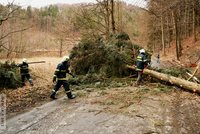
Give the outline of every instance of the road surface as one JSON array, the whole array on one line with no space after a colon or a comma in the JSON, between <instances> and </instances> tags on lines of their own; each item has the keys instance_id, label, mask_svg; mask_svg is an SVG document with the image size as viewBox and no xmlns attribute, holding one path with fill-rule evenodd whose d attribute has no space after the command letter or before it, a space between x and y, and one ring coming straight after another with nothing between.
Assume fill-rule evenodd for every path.
<instances>
[{"instance_id":1,"label":"road surface","mask_svg":"<svg viewBox=\"0 0 200 134\"><path fill-rule=\"evenodd\" d=\"M126 114L120 112L116 113L110 112L109 113L107 109L115 108L116 111L123 108L116 108L117 104L110 105L101 105L97 102L104 100L106 96L92 95L90 97L82 98L77 98L74 100L70 100L62 98L55 101L51 101L39 107L37 107L30 111L14 117L7 120L7 130L0 130L1 134L72 134L200 134L200 99L197 95L185 92L179 91L169 93L165 93L158 95L146 95L138 102L126 107L124 110L127 111ZM132 92L140 90L132 87L128 87L124 88L111 90L109 88L107 96L108 97L114 92L118 93L119 91L132 93ZM148 88L146 87L139 87L142 88Z\"/></svg>"}]
</instances>

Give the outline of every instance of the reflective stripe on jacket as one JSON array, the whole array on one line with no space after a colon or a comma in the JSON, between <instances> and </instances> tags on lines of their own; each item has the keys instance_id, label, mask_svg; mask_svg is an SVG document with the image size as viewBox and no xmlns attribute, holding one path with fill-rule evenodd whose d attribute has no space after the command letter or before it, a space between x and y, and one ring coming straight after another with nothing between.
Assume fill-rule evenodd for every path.
<instances>
[{"instance_id":1,"label":"reflective stripe on jacket","mask_svg":"<svg viewBox=\"0 0 200 134\"><path fill-rule=\"evenodd\" d=\"M20 74L23 75L29 74L28 64L24 62L23 63L18 65L19 68L20 66Z\"/></svg>"},{"instance_id":2,"label":"reflective stripe on jacket","mask_svg":"<svg viewBox=\"0 0 200 134\"><path fill-rule=\"evenodd\" d=\"M147 63L147 59L145 55L146 54L140 53L137 57L136 64L137 68L136 69L137 71L141 71L145 68L144 67Z\"/></svg>"},{"instance_id":3,"label":"reflective stripe on jacket","mask_svg":"<svg viewBox=\"0 0 200 134\"><path fill-rule=\"evenodd\" d=\"M68 70L69 67L66 62L61 62L63 63L58 64L54 74L57 78L57 80L67 80L66 75L66 73L69 73L69 68Z\"/></svg>"}]
</instances>

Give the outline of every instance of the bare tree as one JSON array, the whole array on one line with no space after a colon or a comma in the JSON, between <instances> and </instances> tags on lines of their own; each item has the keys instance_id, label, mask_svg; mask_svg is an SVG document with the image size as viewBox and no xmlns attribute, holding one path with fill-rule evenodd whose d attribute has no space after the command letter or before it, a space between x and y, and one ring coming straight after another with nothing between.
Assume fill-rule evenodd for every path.
<instances>
[{"instance_id":1,"label":"bare tree","mask_svg":"<svg viewBox=\"0 0 200 134\"><path fill-rule=\"evenodd\" d=\"M150 0L149 3L148 9L143 9L146 10L155 17L151 17L150 22L156 24L151 26L154 26L148 28L153 30L149 30L149 36L152 42L157 42L152 40L157 40L158 44L156 47L160 48L160 44L162 44L162 50L165 52L166 43L170 44L171 40L176 42L176 50L177 60L182 54L182 40L183 38L187 38L193 36L194 43L198 40L197 36L198 32L198 28L196 27L200 27L199 21L200 15L200 4L199 0L176 0L172 1L158 0ZM160 30L157 30L157 27L160 27ZM152 37L152 36L157 36L153 38ZM171 14L170 16L170 12L172 12Z\"/></svg>"},{"instance_id":2,"label":"bare tree","mask_svg":"<svg viewBox=\"0 0 200 134\"><path fill-rule=\"evenodd\" d=\"M1 6L0 9L1 10L0 15L1 16L0 21L0 28L2 31L0 35L0 47L7 51L7 56L8 58L10 54L14 52L17 53L19 53L19 51L15 49L17 48L16 45L13 45L14 39L17 40L11 36L14 35L18 33L20 33L30 28L32 26L25 28L18 27L16 22L21 19L19 12L21 8L20 7L15 5L12 3L11 3L6 6Z\"/></svg>"},{"instance_id":3,"label":"bare tree","mask_svg":"<svg viewBox=\"0 0 200 134\"><path fill-rule=\"evenodd\" d=\"M114 4L115 6L114 1L115 0L111 0L111 17L112 27L112 31L114 34L116 30L115 23L115 19L114 15L115 11L114 10Z\"/></svg>"},{"instance_id":4,"label":"bare tree","mask_svg":"<svg viewBox=\"0 0 200 134\"><path fill-rule=\"evenodd\" d=\"M193 11L193 39L195 43L197 40L197 39L196 35L197 37L196 32L196 0L192 0L193 9L192 7Z\"/></svg>"}]
</instances>

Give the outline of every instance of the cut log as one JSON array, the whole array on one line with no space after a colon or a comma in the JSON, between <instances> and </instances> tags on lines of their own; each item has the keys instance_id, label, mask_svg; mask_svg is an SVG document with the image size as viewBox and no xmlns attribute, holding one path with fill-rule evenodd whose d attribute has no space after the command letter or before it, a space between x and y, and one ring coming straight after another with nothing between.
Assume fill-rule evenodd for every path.
<instances>
[{"instance_id":1,"label":"cut log","mask_svg":"<svg viewBox=\"0 0 200 134\"><path fill-rule=\"evenodd\" d=\"M200 93L200 84L199 84L185 80L185 79L178 78L170 75L161 73L151 70L148 69L144 69L144 72L142 73L147 74L162 81L168 82L172 84L182 88L193 92ZM136 70L134 69L136 69L135 66L128 66L130 65L126 66L130 69Z\"/></svg>"},{"instance_id":2,"label":"cut log","mask_svg":"<svg viewBox=\"0 0 200 134\"><path fill-rule=\"evenodd\" d=\"M45 61L38 61L36 62L29 62L26 64L36 64L41 63L45 63Z\"/></svg>"}]
</instances>

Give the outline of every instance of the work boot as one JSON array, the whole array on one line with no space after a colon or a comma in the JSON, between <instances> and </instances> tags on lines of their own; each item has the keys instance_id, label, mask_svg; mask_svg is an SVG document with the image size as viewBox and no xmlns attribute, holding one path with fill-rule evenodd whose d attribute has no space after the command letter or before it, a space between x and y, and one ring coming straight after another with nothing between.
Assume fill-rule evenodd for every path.
<instances>
[{"instance_id":1,"label":"work boot","mask_svg":"<svg viewBox=\"0 0 200 134\"><path fill-rule=\"evenodd\" d=\"M139 85L140 84L136 81L134 84L135 87L138 87Z\"/></svg>"},{"instance_id":2,"label":"work boot","mask_svg":"<svg viewBox=\"0 0 200 134\"><path fill-rule=\"evenodd\" d=\"M24 82L20 85L22 85L22 87L26 85L25 84Z\"/></svg>"},{"instance_id":3,"label":"work boot","mask_svg":"<svg viewBox=\"0 0 200 134\"><path fill-rule=\"evenodd\" d=\"M29 79L29 82L31 86L33 86L33 82L32 79Z\"/></svg>"},{"instance_id":4,"label":"work boot","mask_svg":"<svg viewBox=\"0 0 200 134\"><path fill-rule=\"evenodd\" d=\"M50 96L50 98L54 100L58 98L55 97L55 92L52 92Z\"/></svg>"},{"instance_id":5,"label":"work boot","mask_svg":"<svg viewBox=\"0 0 200 134\"><path fill-rule=\"evenodd\" d=\"M54 100L57 99L55 96L51 95L50 98Z\"/></svg>"},{"instance_id":6,"label":"work boot","mask_svg":"<svg viewBox=\"0 0 200 134\"><path fill-rule=\"evenodd\" d=\"M69 99L74 99L76 97L73 93L72 95L72 92L67 92L66 94Z\"/></svg>"},{"instance_id":7,"label":"work boot","mask_svg":"<svg viewBox=\"0 0 200 134\"><path fill-rule=\"evenodd\" d=\"M76 98L77 97L73 94L69 97L67 98L72 99Z\"/></svg>"}]
</instances>

